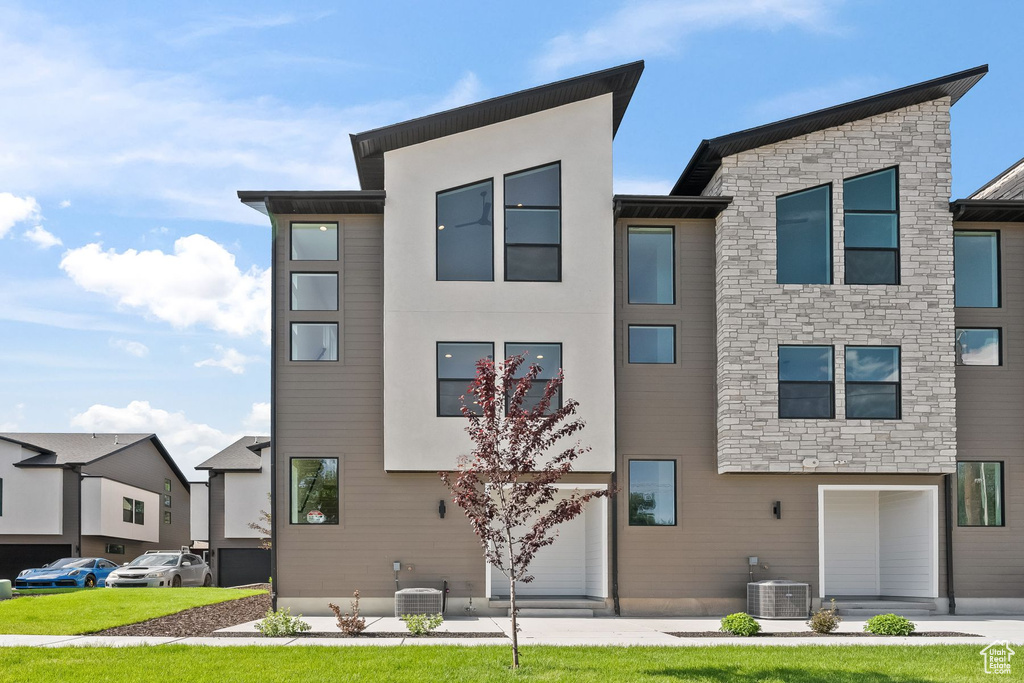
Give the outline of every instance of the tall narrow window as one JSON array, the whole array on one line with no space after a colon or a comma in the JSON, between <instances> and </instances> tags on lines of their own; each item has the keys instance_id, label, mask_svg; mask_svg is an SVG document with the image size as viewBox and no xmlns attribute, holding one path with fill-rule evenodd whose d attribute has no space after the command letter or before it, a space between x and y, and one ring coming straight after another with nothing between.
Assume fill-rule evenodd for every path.
<instances>
[{"instance_id":1,"label":"tall narrow window","mask_svg":"<svg viewBox=\"0 0 1024 683\"><path fill-rule=\"evenodd\" d=\"M172 488L172 483L170 479L165 479L164 482L164 490L167 492L171 492Z\"/></svg>"},{"instance_id":2,"label":"tall narrow window","mask_svg":"<svg viewBox=\"0 0 1024 683\"><path fill-rule=\"evenodd\" d=\"M781 284L832 284L831 185L825 185L776 198L777 247L777 282Z\"/></svg>"},{"instance_id":3,"label":"tall narrow window","mask_svg":"<svg viewBox=\"0 0 1024 683\"><path fill-rule=\"evenodd\" d=\"M551 164L505 176L504 183L505 221L505 281L561 281L561 257L560 236L561 222L560 199L560 163Z\"/></svg>"},{"instance_id":4,"label":"tall narrow window","mask_svg":"<svg viewBox=\"0 0 1024 683\"><path fill-rule=\"evenodd\" d=\"M338 311L338 273L291 273L291 311Z\"/></svg>"},{"instance_id":5,"label":"tall narrow window","mask_svg":"<svg viewBox=\"0 0 1024 683\"><path fill-rule=\"evenodd\" d=\"M339 458L292 458L290 462L290 524L309 525L335 525L339 523Z\"/></svg>"},{"instance_id":6,"label":"tall narrow window","mask_svg":"<svg viewBox=\"0 0 1024 683\"><path fill-rule=\"evenodd\" d=\"M468 386L475 380L477 362L484 358L493 359L494 344L485 342L442 342L437 344L437 413L439 417L462 416L463 396L471 411L476 412L477 405L467 393Z\"/></svg>"},{"instance_id":7,"label":"tall narrow window","mask_svg":"<svg viewBox=\"0 0 1024 683\"><path fill-rule=\"evenodd\" d=\"M338 260L338 223L292 223L290 231L291 239L291 259L298 261L313 261Z\"/></svg>"},{"instance_id":8,"label":"tall narrow window","mask_svg":"<svg viewBox=\"0 0 1024 683\"><path fill-rule=\"evenodd\" d=\"M899 284L899 237L898 214L897 168L891 168L845 180L843 186L845 257L845 284Z\"/></svg>"},{"instance_id":9,"label":"tall narrow window","mask_svg":"<svg viewBox=\"0 0 1024 683\"><path fill-rule=\"evenodd\" d=\"M900 348L895 347L870 346L872 347L846 347L846 418L851 419L900 419L901 413Z\"/></svg>"},{"instance_id":10,"label":"tall narrow window","mask_svg":"<svg viewBox=\"0 0 1024 683\"><path fill-rule=\"evenodd\" d=\"M959 307L1000 307L999 233L995 231L955 231L954 236L954 247L955 305Z\"/></svg>"},{"instance_id":11,"label":"tall narrow window","mask_svg":"<svg viewBox=\"0 0 1024 683\"><path fill-rule=\"evenodd\" d=\"M778 346L779 360L779 419L821 418L829 419L834 417L834 351L832 346L819 346L799 345L799 346Z\"/></svg>"},{"instance_id":12,"label":"tall narrow window","mask_svg":"<svg viewBox=\"0 0 1024 683\"><path fill-rule=\"evenodd\" d=\"M170 525L172 522L172 511L164 511L163 522L166 525Z\"/></svg>"},{"instance_id":13,"label":"tall narrow window","mask_svg":"<svg viewBox=\"0 0 1024 683\"><path fill-rule=\"evenodd\" d=\"M629 489L628 510L630 526L674 526L676 522L676 462L672 460L629 460Z\"/></svg>"},{"instance_id":14,"label":"tall narrow window","mask_svg":"<svg viewBox=\"0 0 1024 683\"><path fill-rule=\"evenodd\" d=\"M338 323L291 323L291 361L338 361Z\"/></svg>"},{"instance_id":15,"label":"tall narrow window","mask_svg":"<svg viewBox=\"0 0 1024 683\"><path fill-rule=\"evenodd\" d=\"M436 200L436 275L437 281L493 281L493 180L487 180L438 193Z\"/></svg>"},{"instance_id":16,"label":"tall narrow window","mask_svg":"<svg viewBox=\"0 0 1024 683\"><path fill-rule=\"evenodd\" d=\"M164 494L163 497L163 501L164 507L172 507L172 498L170 494Z\"/></svg>"},{"instance_id":17,"label":"tall narrow window","mask_svg":"<svg viewBox=\"0 0 1024 683\"><path fill-rule=\"evenodd\" d=\"M1003 526L1003 462L957 462L958 499L958 526Z\"/></svg>"},{"instance_id":18,"label":"tall narrow window","mask_svg":"<svg viewBox=\"0 0 1024 683\"><path fill-rule=\"evenodd\" d=\"M134 517L134 500L126 497L123 497L123 507L122 512L123 518L123 522L128 523L133 523Z\"/></svg>"},{"instance_id":19,"label":"tall narrow window","mask_svg":"<svg viewBox=\"0 0 1024 683\"><path fill-rule=\"evenodd\" d=\"M632 364L675 364L675 326L669 325L629 325L628 330L628 362Z\"/></svg>"},{"instance_id":20,"label":"tall narrow window","mask_svg":"<svg viewBox=\"0 0 1024 683\"><path fill-rule=\"evenodd\" d=\"M628 300L630 304L675 304L674 254L674 227L636 227L630 226L628 230Z\"/></svg>"},{"instance_id":21,"label":"tall narrow window","mask_svg":"<svg viewBox=\"0 0 1024 683\"><path fill-rule=\"evenodd\" d=\"M144 502L140 500L134 500L134 523L138 525L144 525L145 515L145 509Z\"/></svg>"},{"instance_id":22,"label":"tall narrow window","mask_svg":"<svg viewBox=\"0 0 1024 683\"><path fill-rule=\"evenodd\" d=\"M997 366L1002 365L1001 346L1001 330L997 328L956 328L955 347L956 365L978 365Z\"/></svg>"},{"instance_id":23,"label":"tall narrow window","mask_svg":"<svg viewBox=\"0 0 1024 683\"><path fill-rule=\"evenodd\" d=\"M537 377L523 402L522 407L524 411L531 411L542 398L545 392L548 381L556 376L562 367L562 345L557 343L505 343L505 358L515 355L525 355L525 360L516 373L516 380L526 375L531 364L536 364L540 369ZM560 386L549 405L549 413L562 407L562 390Z\"/></svg>"}]
</instances>

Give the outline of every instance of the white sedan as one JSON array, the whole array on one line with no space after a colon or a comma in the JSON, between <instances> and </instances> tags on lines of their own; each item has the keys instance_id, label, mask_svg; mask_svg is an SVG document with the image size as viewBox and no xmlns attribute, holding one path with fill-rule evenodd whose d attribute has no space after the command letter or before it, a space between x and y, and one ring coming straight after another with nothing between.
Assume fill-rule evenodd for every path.
<instances>
[{"instance_id":1,"label":"white sedan","mask_svg":"<svg viewBox=\"0 0 1024 683\"><path fill-rule=\"evenodd\" d=\"M110 573L106 580L106 586L115 588L138 587L212 586L212 574L208 565L199 557L188 552L186 547L180 551L149 551Z\"/></svg>"}]
</instances>

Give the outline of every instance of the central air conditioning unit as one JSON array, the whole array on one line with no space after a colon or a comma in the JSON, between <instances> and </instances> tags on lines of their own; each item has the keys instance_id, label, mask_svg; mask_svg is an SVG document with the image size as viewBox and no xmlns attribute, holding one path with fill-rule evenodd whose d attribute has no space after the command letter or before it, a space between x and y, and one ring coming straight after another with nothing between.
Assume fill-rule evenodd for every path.
<instances>
[{"instance_id":1,"label":"central air conditioning unit","mask_svg":"<svg viewBox=\"0 0 1024 683\"><path fill-rule=\"evenodd\" d=\"M809 584L784 580L765 580L747 584L747 613L755 617L773 619L805 619L809 616L811 600Z\"/></svg>"},{"instance_id":2,"label":"central air conditioning unit","mask_svg":"<svg viewBox=\"0 0 1024 683\"><path fill-rule=\"evenodd\" d=\"M441 590L430 588L409 588L395 591L395 616L400 617L404 615L439 614L443 612L443 594Z\"/></svg>"}]
</instances>

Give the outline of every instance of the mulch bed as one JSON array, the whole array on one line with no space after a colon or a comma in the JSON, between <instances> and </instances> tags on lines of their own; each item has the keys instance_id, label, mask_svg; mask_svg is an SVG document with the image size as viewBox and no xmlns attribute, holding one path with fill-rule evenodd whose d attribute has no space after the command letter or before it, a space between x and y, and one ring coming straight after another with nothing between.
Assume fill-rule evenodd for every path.
<instances>
[{"instance_id":1,"label":"mulch bed","mask_svg":"<svg viewBox=\"0 0 1024 683\"><path fill-rule=\"evenodd\" d=\"M220 603L193 608L178 613L133 624L102 630L90 635L111 636L160 636L183 637L206 636L219 629L262 618L271 607L271 596L268 593ZM269 585L244 586L244 588L261 589L269 590Z\"/></svg>"},{"instance_id":2,"label":"mulch bed","mask_svg":"<svg viewBox=\"0 0 1024 683\"><path fill-rule=\"evenodd\" d=\"M292 638L426 638L504 638L506 634L499 632L488 633L474 632L435 632L418 636L413 635L407 631L401 632L366 632L352 636L339 632L314 632L310 631L298 633L292 636L286 636ZM264 637L256 630L252 633L244 632L227 632L214 634L218 637Z\"/></svg>"},{"instance_id":3,"label":"mulch bed","mask_svg":"<svg viewBox=\"0 0 1024 683\"><path fill-rule=\"evenodd\" d=\"M778 637L782 638L795 637L820 637L824 638L845 637L897 637L895 636L881 636L865 632L840 632L825 634L808 631L806 632L762 632L748 637ZM699 632L671 632L667 635L683 638L729 638L742 637L730 633L718 631L703 631ZM974 637L981 638L982 636L977 634L957 632L931 631L913 632L910 637Z\"/></svg>"}]
</instances>

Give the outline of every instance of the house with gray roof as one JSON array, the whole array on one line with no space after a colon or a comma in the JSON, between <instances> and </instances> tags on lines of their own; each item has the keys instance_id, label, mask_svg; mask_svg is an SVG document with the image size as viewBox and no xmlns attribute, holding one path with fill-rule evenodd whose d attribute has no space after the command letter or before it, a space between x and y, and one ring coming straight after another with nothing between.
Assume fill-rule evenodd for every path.
<instances>
[{"instance_id":1,"label":"house with gray roof","mask_svg":"<svg viewBox=\"0 0 1024 683\"><path fill-rule=\"evenodd\" d=\"M84 556L105 557L120 564L150 549L190 546L190 484L155 434L43 433L0 433L0 579L13 579L21 569L40 566L61 557Z\"/></svg>"}]
</instances>

